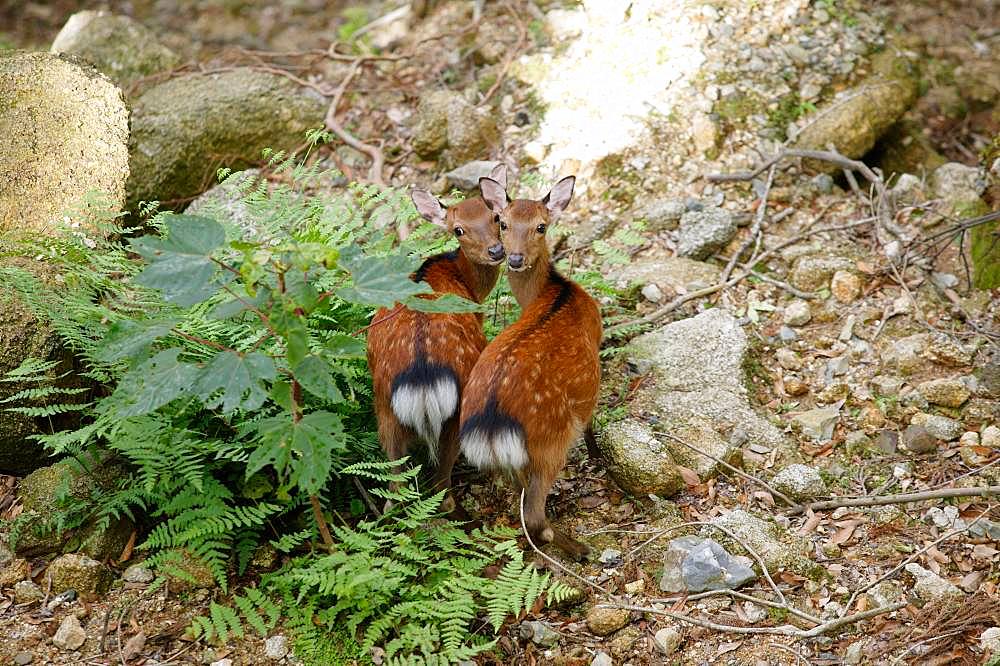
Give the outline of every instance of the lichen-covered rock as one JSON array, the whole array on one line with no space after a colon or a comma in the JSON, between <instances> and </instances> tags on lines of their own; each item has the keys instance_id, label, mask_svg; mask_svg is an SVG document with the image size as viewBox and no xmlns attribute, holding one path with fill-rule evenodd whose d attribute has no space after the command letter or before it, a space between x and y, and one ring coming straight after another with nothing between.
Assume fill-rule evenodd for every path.
<instances>
[{"instance_id":1,"label":"lichen-covered rock","mask_svg":"<svg viewBox=\"0 0 1000 666\"><path fill-rule=\"evenodd\" d=\"M949 407L960 407L972 394L962 381L952 378L941 378L923 382L918 385L917 389L929 403Z\"/></svg>"},{"instance_id":2,"label":"lichen-covered rock","mask_svg":"<svg viewBox=\"0 0 1000 666\"><path fill-rule=\"evenodd\" d=\"M16 583L13 588L14 597L15 603L21 604L30 603L43 599L45 595L40 586L30 580L23 580Z\"/></svg>"},{"instance_id":3,"label":"lichen-covered rock","mask_svg":"<svg viewBox=\"0 0 1000 666\"><path fill-rule=\"evenodd\" d=\"M875 67L882 70L842 93L812 116L805 119L805 125L797 129L792 145L798 149L826 150L831 143L839 153L850 158L860 158L872 148L876 142L906 111L915 101L917 94L917 83L908 63L887 53ZM809 161L810 168L826 172L835 172L839 168L829 163Z\"/></svg>"},{"instance_id":4,"label":"lichen-covered rock","mask_svg":"<svg viewBox=\"0 0 1000 666\"><path fill-rule=\"evenodd\" d=\"M53 41L51 52L73 54L86 61L105 74L124 90L137 80L172 68L180 64L180 57L167 47L160 43L153 32L130 17L102 11L87 10L75 13L71 16Z\"/></svg>"},{"instance_id":5,"label":"lichen-covered rock","mask_svg":"<svg viewBox=\"0 0 1000 666\"><path fill-rule=\"evenodd\" d=\"M928 182L935 197L942 200L943 206L938 212L944 215L959 218L970 217L989 212L989 207L979 198L985 190L986 184L984 172L980 169L955 162L950 162L940 166L930 175Z\"/></svg>"},{"instance_id":6,"label":"lichen-covered rock","mask_svg":"<svg viewBox=\"0 0 1000 666\"><path fill-rule=\"evenodd\" d=\"M0 589L11 587L18 582L27 578L30 574L30 566L26 559L20 558L15 558L0 566Z\"/></svg>"},{"instance_id":7,"label":"lichen-covered rock","mask_svg":"<svg viewBox=\"0 0 1000 666\"><path fill-rule=\"evenodd\" d=\"M291 150L305 141L305 131L323 126L326 106L323 100L280 76L245 68L238 69L216 74L192 74L172 79L149 89L136 99L132 117L132 132L129 148L132 167L127 189L130 209L141 201L170 201L189 198L201 193L212 180L220 164L209 156L220 156L231 169L242 169L260 160L264 149Z\"/></svg>"},{"instance_id":8,"label":"lichen-covered rock","mask_svg":"<svg viewBox=\"0 0 1000 666\"><path fill-rule=\"evenodd\" d=\"M652 284L663 290L668 289L673 292L688 291L709 286L717 282L721 274L721 269L715 265L682 257L668 257L651 259L638 259L620 268L611 276L620 287L634 285L642 287Z\"/></svg>"},{"instance_id":9,"label":"lichen-covered rock","mask_svg":"<svg viewBox=\"0 0 1000 666\"><path fill-rule=\"evenodd\" d=\"M727 528L743 541L761 557L771 573L783 568L800 572L809 570L814 566L808 556L809 546L806 541L774 523L740 509L734 509L712 520L712 524ZM724 544L733 552L740 552L741 547L730 540L719 531L707 526L702 528L699 536L716 539Z\"/></svg>"},{"instance_id":10,"label":"lichen-covered rock","mask_svg":"<svg viewBox=\"0 0 1000 666\"><path fill-rule=\"evenodd\" d=\"M672 495L684 488L684 482L669 449L657 439L645 424L636 420L630 419L609 424L601 431L598 445L611 474L622 489L631 494L640 497L652 494L665 497Z\"/></svg>"},{"instance_id":11,"label":"lichen-covered rock","mask_svg":"<svg viewBox=\"0 0 1000 666\"><path fill-rule=\"evenodd\" d=\"M496 161L478 160L473 160L462 165L446 173L445 176L450 186L467 191L477 189L480 178L488 177L493 169L501 163Z\"/></svg>"},{"instance_id":12,"label":"lichen-covered rock","mask_svg":"<svg viewBox=\"0 0 1000 666\"><path fill-rule=\"evenodd\" d=\"M793 499L804 501L823 495L827 492L826 485L816 468L800 464L793 464L781 470L772 481L774 488Z\"/></svg>"},{"instance_id":13,"label":"lichen-covered rock","mask_svg":"<svg viewBox=\"0 0 1000 666\"><path fill-rule=\"evenodd\" d=\"M961 423L954 419L945 416L920 412L914 415L911 419L911 424L921 426L927 430L933 436L945 441L950 441L958 438L965 431Z\"/></svg>"},{"instance_id":14,"label":"lichen-covered rock","mask_svg":"<svg viewBox=\"0 0 1000 666\"><path fill-rule=\"evenodd\" d=\"M811 309L807 301L801 300L795 300L785 307L782 318L785 325L796 327L806 325L812 318Z\"/></svg>"},{"instance_id":15,"label":"lichen-covered rock","mask_svg":"<svg viewBox=\"0 0 1000 666\"><path fill-rule=\"evenodd\" d=\"M903 568L914 577L915 581L913 588L914 593L923 601L930 602L949 598L956 599L964 596L962 592L958 587L916 563L912 561Z\"/></svg>"},{"instance_id":16,"label":"lichen-covered rock","mask_svg":"<svg viewBox=\"0 0 1000 666\"><path fill-rule=\"evenodd\" d=\"M656 232L676 229L680 222L681 218L686 211L686 206L683 201L676 199L657 199L647 204L639 216L646 221L646 229L651 232Z\"/></svg>"},{"instance_id":17,"label":"lichen-covered rock","mask_svg":"<svg viewBox=\"0 0 1000 666\"><path fill-rule=\"evenodd\" d=\"M0 236L15 232L49 234L59 225L67 213L81 209L92 192L101 194L100 207L117 212L124 201L125 183L129 173L128 149L129 119L121 91L106 77L68 57L44 53L0 52L0 157Z\"/></svg>"},{"instance_id":18,"label":"lichen-covered rock","mask_svg":"<svg viewBox=\"0 0 1000 666\"><path fill-rule=\"evenodd\" d=\"M837 404L829 407L815 408L795 415L792 420L799 425L803 434L815 441L822 442L828 441L832 438L834 430L840 418L840 408Z\"/></svg>"},{"instance_id":19,"label":"lichen-covered rock","mask_svg":"<svg viewBox=\"0 0 1000 666\"><path fill-rule=\"evenodd\" d=\"M461 94L447 90L437 90L427 93L422 97L417 110L416 121L413 131L413 147L418 156L427 159L438 158L443 165L450 168L484 156L498 143L499 135L495 120L487 111L473 107Z\"/></svg>"},{"instance_id":20,"label":"lichen-covered rock","mask_svg":"<svg viewBox=\"0 0 1000 666\"><path fill-rule=\"evenodd\" d=\"M731 212L721 208L707 208L703 210L686 212L682 215L678 232L677 252L678 256L699 260L706 259L726 245L736 233L737 228Z\"/></svg>"},{"instance_id":21,"label":"lichen-covered rock","mask_svg":"<svg viewBox=\"0 0 1000 666\"><path fill-rule=\"evenodd\" d=\"M900 444L908 451L917 454L922 454L932 452L937 450L939 444L938 439L925 428L920 425L915 424L911 424L903 431Z\"/></svg>"},{"instance_id":22,"label":"lichen-covered rock","mask_svg":"<svg viewBox=\"0 0 1000 666\"><path fill-rule=\"evenodd\" d=\"M629 617L629 611L616 608L604 608L599 606L595 606L586 614L586 622L589 630L596 635L601 636L606 636L622 628L627 624Z\"/></svg>"},{"instance_id":23,"label":"lichen-covered rock","mask_svg":"<svg viewBox=\"0 0 1000 666\"><path fill-rule=\"evenodd\" d=\"M81 595L96 595L106 591L113 580L113 574L102 563L86 556L77 554L66 554L57 558L50 563L46 574L51 580L53 594L59 594L71 588Z\"/></svg>"}]
</instances>

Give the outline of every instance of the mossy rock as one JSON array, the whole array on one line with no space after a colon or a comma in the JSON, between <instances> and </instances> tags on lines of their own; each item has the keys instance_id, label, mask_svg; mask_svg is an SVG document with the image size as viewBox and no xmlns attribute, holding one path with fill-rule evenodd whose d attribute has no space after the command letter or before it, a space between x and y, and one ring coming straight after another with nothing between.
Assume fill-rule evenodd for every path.
<instances>
[{"instance_id":1,"label":"mossy rock","mask_svg":"<svg viewBox=\"0 0 1000 666\"><path fill-rule=\"evenodd\" d=\"M132 132L129 149L132 168L127 187L128 208L132 211L140 201L159 201L170 207L201 193L214 183L218 167L240 170L262 161L264 149L292 150L304 143L306 130L323 127L326 103L318 96L297 86L284 77L245 67L218 74L190 74L173 79L149 89L136 99L132 117Z\"/></svg>"},{"instance_id":2,"label":"mossy rock","mask_svg":"<svg viewBox=\"0 0 1000 666\"><path fill-rule=\"evenodd\" d=\"M906 173L922 176L933 171L947 161L934 147L930 140L916 121L905 118L892 126L878 142L874 150L877 155L877 161L886 176Z\"/></svg>"},{"instance_id":3,"label":"mossy rock","mask_svg":"<svg viewBox=\"0 0 1000 666\"><path fill-rule=\"evenodd\" d=\"M1000 221L994 221L973 228L970 234L971 257L973 266L973 286L978 289L988 290L1000 287Z\"/></svg>"}]
</instances>

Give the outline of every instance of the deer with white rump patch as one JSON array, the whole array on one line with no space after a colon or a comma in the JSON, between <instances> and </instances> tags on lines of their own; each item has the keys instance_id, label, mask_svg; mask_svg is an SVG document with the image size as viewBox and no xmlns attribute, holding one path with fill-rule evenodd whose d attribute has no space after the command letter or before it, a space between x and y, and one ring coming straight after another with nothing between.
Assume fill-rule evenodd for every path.
<instances>
[{"instance_id":1,"label":"deer with white rump patch","mask_svg":"<svg viewBox=\"0 0 1000 666\"><path fill-rule=\"evenodd\" d=\"M373 317L367 340L367 357L373 380L375 407L380 442L389 460L395 461L406 455L410 444L419 439L427 444L430 460L438 465L434 479L436 490L449 490L442 507L448 512L456 506L450 494L452 469L459 452L458 429L460 397L468 377L486 342L482 329L482 315L469 313L427 313L409 309L397 304L392 310L383 308ZM436 295L451 293L481 303L495 285L504 255L496 216L480 197L475 197L448 208L425 190L413 190L411 197L420 216L446 229L458 239L459 249L429 257L412 276L413 280L427 282ZM506 167L500 164L489 175L504 190L506 183Z\"/></svg>"},{"instance_id":2,"label":"deer with white rump patch","mask_svg":"<svg viewBox=\"0 0 1000 666\"><path fill-rule=\"evenodd\" d=\"M589 425L598 397L600 370L598 351L602 335L602 321L597 303L578 285L558 273L552 264L545 232L569 204L575 186L574 176L559 180L543 200L507 200L504 184L488 178L479 180L483 199L500 218L500 232L506 253L510 287L523 312L518 320L490 343L482 353L469 378L462 398L460 438L462 452L469 462L482 469L498 469L511 472L516 485L525 492L524 522L534 542L553 543L575 559L582 559L590 551L586 545L553 529L545 515L545 501L553 483L565 464L568 448Z\"/></svg>"}]
</instances>

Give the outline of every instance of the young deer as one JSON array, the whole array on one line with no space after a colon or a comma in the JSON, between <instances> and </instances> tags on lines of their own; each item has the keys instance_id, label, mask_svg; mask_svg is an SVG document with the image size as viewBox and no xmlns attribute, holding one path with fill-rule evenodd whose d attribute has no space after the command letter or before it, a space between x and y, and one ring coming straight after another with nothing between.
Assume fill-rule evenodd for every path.
<instances>
[{"instance_id":1,"label":"young deer","mask_svg":"<svg viewBox=\"0 0 1000 666\"><path fill-rule=\"evenodd\" d=\"M508 277L512 292L523 310L520 318L485 347L470 376L462 398L460 435L461 449L468 461L479 468L511 470L516 484L526 491L524 519L531 538L539 543L553 542L576 560L587 556L588 546L553 530L545 516L545 500L556 477L565 464L568 448L589 424L597 401L600 376L598 350L602 335L602 322L598 305L581 287L559 274L553 267L545 237L546 228L564 211L572 196L575 180L570 176L557 182L550 193L540 200L508 200L502 183L486 178L479 180L483 198L500 219L501 236L507 256Z\"/></svg>"},{"instance_id":2,"label":"young deer","mask_svg":"<svg viewBox=\"0 0 1000 666\"><path fill-rule=\"evenodd\" d=\"M452 469L458 454L458 410L461 392L480 353L486 345L481 314L425 313L409 309L397 304L393 309L380 309L373 318L367 341L368 362L373 378L375 406L380 442L389 460L395 461L406 455L409 445L418 438L427 444L430 459L436 463L435 488L450 490ZM480 197L469 199L447 209L431 194L422 190L413 190L411 197L420 215L429 221L446 229L458 239L459 249L429 257L411 277L416 281L426 281L437 294L452 293L480 303L496 284L500 265L505 256L495 215ZM501 164L490 173L502 190L506 185L506 168ZM449 492L442 507L448 512L455 507Z\"/></svg>"}]
</instances>

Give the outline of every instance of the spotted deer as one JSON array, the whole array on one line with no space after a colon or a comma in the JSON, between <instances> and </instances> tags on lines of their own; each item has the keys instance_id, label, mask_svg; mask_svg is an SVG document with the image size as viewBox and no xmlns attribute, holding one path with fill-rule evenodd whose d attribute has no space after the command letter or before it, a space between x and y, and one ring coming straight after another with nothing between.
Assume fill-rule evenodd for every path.
<instances>
[{"instance_id":1,"label":"spotted deer","mask_svg":"<svg viewBox=\"0 0 1000 666\"><path fill-rule=\"evenodd\" d=\"M559 180L542 200L508 200L503 183L487 178L479 180L483 199L499 217L501 238L507 255L508 278L511 289L522 310L520 318L485 347L470 375L461 402L460 447L467 461L480 468L510 471L518 491L525 491L524 522L533 540L539 543L553 543L575 559L582 559L590 551L586 545L553 529L545 515L545 501L554 481L566 462L568 448L589 425L597 401L600 375L598 350L602 336L602 321L597 303L578 285L560 274L553 265L546 240L546 230L568 206L574 189L574 176Z\"/></svg>"},{"instance_id":2,"label":"spotted deer","mask_svg":"<svg viewBox=\"0 0 1000 666\"><path fill-rule=\"evenodd\" d=\"M442 508L448 512L456 507L450 493L452 469L458 455L458 412L461 394L471 371L486 343L482 327L482 315L477 313L423 313L397 304L393 309L380 309L373 318L367 341L367 357L373 380L375 407L380 442L389 460L395 461L406 455L411 444L418 439L426 443L431 461L436 463L435 488L448 491ZM479 196L447 208L429 192L417 189L410 194L418 212L424 219L444 228L458 239L459 246L456 250L435 255L427 259L412 276L413 280L426 282L436 294L454 294L481 303L494 287L505 255L495 214ZM506 168L500 164L489 176L503 190L506 184Z\"/></svg>"}]
</instances>

